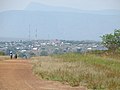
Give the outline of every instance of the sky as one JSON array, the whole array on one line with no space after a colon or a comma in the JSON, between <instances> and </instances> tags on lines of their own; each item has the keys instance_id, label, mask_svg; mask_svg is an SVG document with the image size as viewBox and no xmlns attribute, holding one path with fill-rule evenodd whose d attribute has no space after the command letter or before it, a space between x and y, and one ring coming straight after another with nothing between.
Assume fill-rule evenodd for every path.
<instances>
[{"instance_id":1,"label":"sky","mask_svg":"<svg viewBox=\"0 0 120 90\"><path fill-rule=\"evenodd\" d=\"M44 4L54 6L58 6L67 7L76 8L82 10L98 10L111 9L120 10L120 0L0 0L0 12L10 10L24 10L31 2L35 2Z\"/></svg>"}]
</instances>

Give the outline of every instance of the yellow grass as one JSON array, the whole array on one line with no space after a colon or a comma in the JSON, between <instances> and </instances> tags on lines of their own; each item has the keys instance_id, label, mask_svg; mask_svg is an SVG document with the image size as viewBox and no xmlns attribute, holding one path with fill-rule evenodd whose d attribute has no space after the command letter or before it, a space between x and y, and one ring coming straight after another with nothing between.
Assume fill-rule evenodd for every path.
<instances>
[{"instance_id":1,"label":"yellow grass","mask_svg":"<svg viewBox=\"0 0 120 90\"><path fill-rule=\"evenodd\" d=\"M7 60L11 58L8 56L0 56L0 61L3 60Z\"/></svg>"},{"instance_id":2,"label":"yellow grass","mask_svg":"<svg viewBox=\"0 0 120 90\"><path fill-rule=\"evenodd\" d=\"M99 90L120 90L120 62L117 62L117 60L109 59L108 57L108 59L100 57L89 55L70 54L64 54L66 55L60 55L52 57L48 56L49 57L42 57L32 58L33 68L34 73L41 77L41 78L49 80L56 80L66 84L68 84L72 86L77 86L81 85L86 87L90 89Z\"/></svg>"}]
</instances>

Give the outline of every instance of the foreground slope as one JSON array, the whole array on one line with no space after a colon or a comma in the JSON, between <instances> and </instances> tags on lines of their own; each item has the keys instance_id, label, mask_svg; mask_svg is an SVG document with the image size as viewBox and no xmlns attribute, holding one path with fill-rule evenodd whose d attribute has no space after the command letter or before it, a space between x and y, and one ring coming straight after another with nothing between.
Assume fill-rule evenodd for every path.
<instances>
[{"instance_id":1,"label":"foreground slope","mask_svg":"<svg viewBox=\"0 0 120 90\"><path fill-rule=\"evenodd\" d=\"M32 65L28 62L30 61L22 60L10 60L4 61L5 60L1 61L0 62L0 90L86 90L79 87L80 88L73 88L69 86L65 85L63 85L57 82L49 81L41 80L34 76L31 69L32 69Z\"/></svg>"}]
</instances>

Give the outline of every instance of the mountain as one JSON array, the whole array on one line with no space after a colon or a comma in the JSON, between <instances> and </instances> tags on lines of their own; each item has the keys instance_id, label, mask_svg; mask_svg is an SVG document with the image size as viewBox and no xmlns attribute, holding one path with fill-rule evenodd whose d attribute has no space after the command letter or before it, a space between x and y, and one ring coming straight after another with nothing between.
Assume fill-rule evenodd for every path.
<instances>
[{"instance_id":1,"label":"mountain","mask_svg":"<svg viewBox=\"0 0 120 90\"><path fill-rule=\"evenodd\" d=\"M99 11L95 10L82 10L74 8L66 7L52 6L46 5L39 3L37 3L33 2L29 4L25 9L25 10L30 11L47 11L51 12L49 11L60 12L75 12L84 13L95 14L108 15L118 15L119 14L120 16L120 10L97 10Z\"/></svg>"},{"instance_id":2,"label":"mountain","mask_svg":"<svg viewBox=\"0 0 120 90\"><path fill-rule=\"evenodd\" d=\"M58 7L46 5L39 3L35 3L33 2L29 4L25 9L25 10L30 11L50 11L48 12L52 11L57 12L62 12L60 11L65 12L79 12L81 10L72 8L64 7Z\"/></svg>"},{"instance_id":3,"label":"mountain","mask_svg":"<svg viewBox=\"0 0 120 90\"><path fill-rule=\"evenodd\" d=\"M35 38L36 32L37 31L38 40L39 39L58 39L77 40L100 40L100 36L104 34L113 32L114 29L120 29L120 12L116 10L110 10L92 11L87 11L62 7L56 7L38 4L33 4L35 3L28 5L28 7L24 10L16 10L1 12L0 15L0 36L3 37L9 37L24 38L28 38L30 32L30 36L33 40Z\"/></svg>"}]
</instances>

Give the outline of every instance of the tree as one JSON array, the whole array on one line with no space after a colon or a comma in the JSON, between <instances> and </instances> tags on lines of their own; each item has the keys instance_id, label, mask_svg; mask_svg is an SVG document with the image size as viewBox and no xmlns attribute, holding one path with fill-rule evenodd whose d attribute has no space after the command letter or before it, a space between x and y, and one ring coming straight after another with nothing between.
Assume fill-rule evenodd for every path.
<instances>
[{"instance_id":1,"label":"tree","mask_svg":"<svg viewBox=\"0 0 120 90\"><path fill-rule=\"evenodd\" d=\"M102 36L101 35L102 40L102 44L110 50L116 50L120 48L120 29L116 30L118 29L114 30L114 33L112 34L106 34Z\"/></svg>"},{"instance_id":2,"label":"tree","mask_svg":"<svg viewBox=\"0 0 120 90\"><path fill-rule=\"evenodd\" d=\"M37 55L33 52L29 52L28 54L32 57L36 56Z\"/></svg>"},{"instance_id":3,"label":"tree","mask_svg":"<svg viewBox=\"0 0 120 90\"><path fill-rule=\"evenodd\" d=\"M46 51L41 51L40 56L48 56L48 52Z\"/></svg>"}]
</instances>

